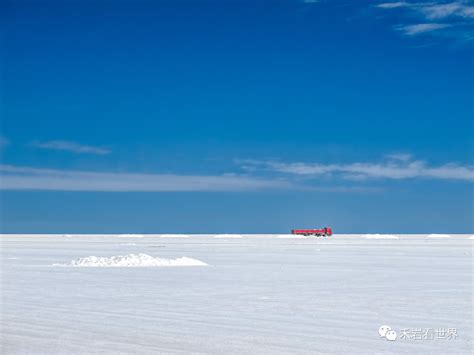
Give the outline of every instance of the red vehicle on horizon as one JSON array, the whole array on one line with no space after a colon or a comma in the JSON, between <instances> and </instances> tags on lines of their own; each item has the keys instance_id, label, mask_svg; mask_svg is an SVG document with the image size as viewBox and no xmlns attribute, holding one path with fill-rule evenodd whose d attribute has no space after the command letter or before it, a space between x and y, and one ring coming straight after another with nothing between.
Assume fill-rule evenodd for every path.
<instances>
[{"instance_id":1,"label":"red vehicle on horizon","mask_svg":"<svg viewBox=\"0 0 474 355\"><path fill-rule=\"evenodd\" d=\"M332 230L330 227L326 227L322 229L295 229L291 230L291 234L295 235L299 235L310 236L310 235L317 236L324 236L322 237L331 236L332 234Z\"/></svg>"}]
</instances>

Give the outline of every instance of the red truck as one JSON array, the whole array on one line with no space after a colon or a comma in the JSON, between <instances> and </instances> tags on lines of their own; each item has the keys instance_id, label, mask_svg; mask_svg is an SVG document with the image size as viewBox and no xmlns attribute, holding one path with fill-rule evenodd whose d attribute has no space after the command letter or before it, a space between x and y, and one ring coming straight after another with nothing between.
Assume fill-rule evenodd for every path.
<instances>
[{"instance_id":1,"label":"red truck","mask_svg":"<svg viewBox=\"0 0 474 355\"><path fill-rule=\"evenodd\" d=\"M310 236L310 235L317 236L324 236L324 237L333 235L332 234L332 230L330 227L326 227L322 229L295 229L291 231L291 234L295 235L299 235Z\"/></svg>"}]
</instances>

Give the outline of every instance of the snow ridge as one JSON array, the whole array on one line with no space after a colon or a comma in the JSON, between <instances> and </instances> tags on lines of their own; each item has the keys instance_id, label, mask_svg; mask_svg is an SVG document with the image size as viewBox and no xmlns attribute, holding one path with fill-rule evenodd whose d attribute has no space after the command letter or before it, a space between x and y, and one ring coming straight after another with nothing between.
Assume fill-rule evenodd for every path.
<instances>
[{"instance_id":1,"label":"snow ridge","mask_svg":"<svg viewBox=\"0 0 474 355\"><path fill-rule=\"evenodd\" d=\"M218 239L221 238L242 238L242 236L237 234L217 234L219 235L216 235L213 237Z\"/></svg>"},{"instance_id":2,"label":"snow ridge","mask_svg":"<svg viewBox=\"0 0 474 355\"><path fill-rule=\"evenodd\" d=\"M451 236L446 234L431 234L426 237L427 238L451 238Z\"/></svg>"},{"instance_id":3,"label":"snow ridge","mask_svg":"<svg viewBox=\"0 0 474 355\"><path fill-rule=\"evenodd\" d=\"M286 235L281 235L277 236L277 238L282 239L307 239L307 237L303 235L295 234L296 235L290 234L284 234Z\"/></svg>"},{"instance_id":4,"label":"snow ridge","mask_svg":"<svg viewBox=\"0 0 474 355\"><path fill-rule=\"evenodd\" d=\"M399 239L399 237L394 235L384 234L366 234L362 236L367 239Z\"/></svg>"},{"instance_id":5,"label":"snow ridge","mask_svg":"<svg viewBox=\"0 0 474 355\"><path fill-rule=\"evenodd\" d=\"M186 257L182 257L174 259L170 259L155 257L141 253L139 254L130 254L123 256L101 257L91 256L77 259L65 264L53 264L53 266L85 267L160 267L183 266L205 266L207 264L198 260Z\"/></svg>"},{"instance_id":6,"label":"snow ridge","mask_svg":"<svg viewBox=\"0 0 474 355\"><path fill-rule=\"evenodd\" d=\"M185 234L161 234L160 237L163 238L189 238L189 236Z\"/></svg>"}]
</instances>

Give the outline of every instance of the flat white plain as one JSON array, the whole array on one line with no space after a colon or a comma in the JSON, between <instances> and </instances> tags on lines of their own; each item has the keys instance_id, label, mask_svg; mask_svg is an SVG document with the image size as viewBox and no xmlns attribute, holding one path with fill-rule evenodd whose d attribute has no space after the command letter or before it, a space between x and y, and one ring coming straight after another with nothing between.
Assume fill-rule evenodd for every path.
<instances>
[{"instance_id":1,"label":"flat white plain","mask_svg":"<svg viewBox=\"0 0 474 355\"><path fill-rule=\"evenodd\" d=\"M392 352L431 353L473 353L472 307L473 241L470 235L452 235L448 238L429 238L425 235L395 235L398 239L382 237L368 238L364 235L336 235L325 238L296 238L289 235L241 235L237 238L208 235L143 235L129 243L126 239L137 235L38 235L0 235L0 292L1 354L135 353L312 353L317 352L356 353ZM456 328L458 339L408 340L399 338L394 342L380 337L378 331L383 324L394 330ZM127 261L118 267L60 267L53 264L70 264L75 260ZM160 260L176 260L182 257L198 260L209 266L161 267ZM142 267L132 267L137 259L116 257L147 254L139 258ZM87 259L92 256L105 259Z\"/></svg>"}]
</instances>

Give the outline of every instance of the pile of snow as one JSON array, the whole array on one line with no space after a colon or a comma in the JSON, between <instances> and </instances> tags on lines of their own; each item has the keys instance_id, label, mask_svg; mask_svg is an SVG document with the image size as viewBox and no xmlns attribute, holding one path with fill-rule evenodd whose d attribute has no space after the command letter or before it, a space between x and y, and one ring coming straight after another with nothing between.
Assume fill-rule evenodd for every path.
<instances>
[{"instance_id":1,"label":"pile of snow","mask_svg":"<svg viewBox=\"0 0 474 355\"><path fill-rule=\"evenodd\" d=\"M384 234L366 234L362 236L367 239L399 239L399 237L394 235Z\"/></svg>"},{"instance_id":2,"label":"pile of snow","mask_svg":"<svg viewBox=\"0 0 474 355\"><path fill-rule=\"evenodd\" d=\"M63 237L69 238L74 237L72 235L68 234L64 234Z\"/></svg>"},{"instance_id":3,"label":"pile of snow","mask_svg":"<svg viewBox=\"0 0 474 355\"><path fill-rule=\"evenodd\" d=\"M121 234L123 235L119 235L116 237L125 238L143 238L144 236L140 234Z\"/></svg>"},{"instance_id":4,"label":"pile of snow","mask_svg":"<svg viewBox=\"0 0 474 355\"><path fill-rule=\"evenodd\" d=\"M55 264L52 266L90 267L159 267L182 266L205 266L207 264L195 259L186 257L182 257L175 259L168 259L155 257L143 253L139 254L130 254L123 256L101 257L91 256L77 259L65 264Z\"/></svg>"},{"instance_id":5,"label":"pile of snow","mask_svg":"<svg viewBox=\"0 0 474 355\"><path fill-rule=\"evenodd\" d=\"M119 245L126 246L135 246L138 244L134 243L122 243Z\"/></svg>"},{"instance_id":6,"label":"pile of snow","mask_svg":"<svg viewBox=\"0 0 474 355\"><path fill-rule=\"evenodd\" d=\"M215 235L214 238L242 238L242 236L237 234L217 234L219 235Z\"/></svg>"},{"instance_id":7,"label":"pile of snow","mask_svg":"<svg viewBox=\"0 0 474 355\"><path fill-rule=\"evenodd\" d=\"M163 234L159 236L162 238L189 238L189 236L184 234Z\"/></svg>"},{"instance_id":8,"label":"pile of snow","mask_svg":"<svg viewBox=\"0 0 474 355\"><path fill-rule=\"evenodd\" d=\"M474 235L472 236L470 236L469 239L474 239Z\"/></svg>"},{"instance_id":9,"label":"pile of snow","mask_svg":"<svg viewBox=\"0 0 474 355\"><path fill-rule=\"evenodd\" d=\"M451 236L446 234L431 234L426 237L427 238L451 238Z\"/></svg>"}]
</instances>

